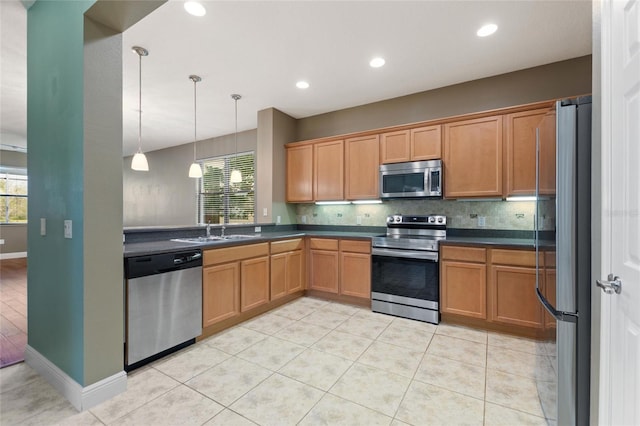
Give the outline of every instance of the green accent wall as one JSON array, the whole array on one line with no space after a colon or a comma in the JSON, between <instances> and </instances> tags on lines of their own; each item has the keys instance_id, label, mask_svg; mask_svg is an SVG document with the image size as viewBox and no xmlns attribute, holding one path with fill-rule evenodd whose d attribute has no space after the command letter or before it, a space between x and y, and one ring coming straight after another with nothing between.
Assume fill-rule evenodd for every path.
<instances>
[{"instance_id":1,"label":"green accent wall","mask_svg":"<svg viewBox=\"0 0 640 426\"><path fill-rule=\"evenodd\" d=\"M84 384L84 295L83 226L84 214L83 109L84 13L95 1L38 1L28 10L27 43L27 93L29 195L28 230L28 309L29 315L28 344L80 384ZM67 219L73 220L73 239L64 239L62 222ZM40 218L47 218L47 236L40 236Z\"/></svg>"}]
</instances>

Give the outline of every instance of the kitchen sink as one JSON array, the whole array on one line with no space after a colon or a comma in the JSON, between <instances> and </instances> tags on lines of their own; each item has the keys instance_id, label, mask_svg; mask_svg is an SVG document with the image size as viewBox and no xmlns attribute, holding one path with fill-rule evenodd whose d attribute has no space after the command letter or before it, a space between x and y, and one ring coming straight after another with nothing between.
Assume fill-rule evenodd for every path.
<instances>
[{"instance_id":1,"label":"kitchen sink","mask_svg":"<svg viewBox=\"0 0 640 426\"><path fill-rule=\"evenodd\" d=\"M171 241L187 243L192 243L196 244L207 243L216 241L233 240L248 239L255 238L257 235L234 234L236 235L214 236L205 237L207 236L196 237L182 238L171 239Z\"/></svg>"}]
</instances>

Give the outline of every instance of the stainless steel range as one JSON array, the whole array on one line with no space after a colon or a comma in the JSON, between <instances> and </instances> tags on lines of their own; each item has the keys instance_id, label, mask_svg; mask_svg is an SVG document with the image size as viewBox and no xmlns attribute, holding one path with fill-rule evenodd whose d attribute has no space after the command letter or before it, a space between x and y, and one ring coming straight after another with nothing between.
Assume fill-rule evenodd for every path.
<instances>
[{"instance_id":1,"label":"stainless steel range","mask_svg":"<svg viewBox=\"0 0 640 426\"><path fill-rule=\"evenodd\" d=\"M446 216L438 215L419 215L409 216L396 214L387 218L387 235L373 238L372 243L372 311L438 324L439 320L439 260L438 251L439 241L446 238Z\"/></svg>"}]
</instances>

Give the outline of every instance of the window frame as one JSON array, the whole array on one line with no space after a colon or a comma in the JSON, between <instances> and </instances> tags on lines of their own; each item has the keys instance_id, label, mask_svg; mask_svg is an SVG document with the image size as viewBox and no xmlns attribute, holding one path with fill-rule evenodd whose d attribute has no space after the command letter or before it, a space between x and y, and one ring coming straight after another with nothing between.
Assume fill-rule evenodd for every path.
<instances>
[{"instance_id":1,"label":"window frame","mask_svg":"<svg viewBox=\"0 0 640 426\"><path fill-rule=\"evenodd\" d=\"M5 181L5 191L0 193L0 204L5 211L5 214L0 217L0 225L28 224L28 176L27 169L22 167L12 167L0 166L0 181ZM11 211L9 203L11 199L22 199L26 200L26 215L24 221L10 221L10 212ZM24 181L25 183L25 194L13 194L6 191L9 180Z\"/></svg>"},{"instance_id":2,"label":"window frame","mask_svg":"<svg viewBox=\"0 0 640 426\"><path fill-rule=\"evenodd\" d=\"M222 208L220 209L222 222L210 222L215 225L244 224L248 225L257 223L256 210L257 206L256 199L256 155L255 151L251 150L201 159L197 161L200 165L203 171L203 177L198 179L196 183L196 223L204 224L208 222L206 219L207 213L204 197L208 195L220 195L222 200ZM231 190L233 184L229 182L232 160L243 156L251 155L253 176L248 180L252 183L250 191L235 190ZM232 200L234 194L240 194L246 192L252 196L253 200L251 213L253 217L253 221L233 221L231 218L231 211L234 207ZM219 192L207 192L204 187L205 183L205 177L207 173L207 165L218 161L224 161L222 182L223 190ZM241 204L238 208L243 208ZM245 178L243 175L243 183Z\"/></svg>"}]
</instances>

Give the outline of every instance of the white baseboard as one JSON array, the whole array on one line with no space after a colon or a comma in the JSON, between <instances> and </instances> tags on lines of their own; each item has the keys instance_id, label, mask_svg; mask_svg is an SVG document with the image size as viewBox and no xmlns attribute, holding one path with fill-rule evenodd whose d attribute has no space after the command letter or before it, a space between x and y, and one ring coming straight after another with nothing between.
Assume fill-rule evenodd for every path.
<instances>
[{"instance_id":1,"label":"white baseboard","mask_svg":"<svg viewBox=\"0 0 640 426\"><path fill-rule=\"evenodd\" d=\"M108 400L125 391L127 387L127 377L126 372L122 371L84 388L63 371L34 349L28 345L25 347L25 362L42 376L50 384L55 388L79 411L87 410L103 402Z\"/></svg>"},{"instance_id":2,"label":"white baseboard","mask_svg":"<svg viewBox=\"0 0 640 426\"><path fill-rule=\"evenodd\" d=\"M0 253L0 260L8 259L25 258L27 257L27 252L13 252L11 253Z\"/></svg>"}]
</instances>

